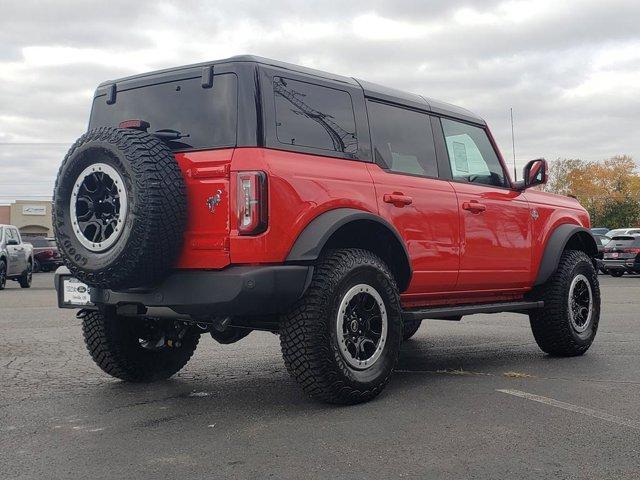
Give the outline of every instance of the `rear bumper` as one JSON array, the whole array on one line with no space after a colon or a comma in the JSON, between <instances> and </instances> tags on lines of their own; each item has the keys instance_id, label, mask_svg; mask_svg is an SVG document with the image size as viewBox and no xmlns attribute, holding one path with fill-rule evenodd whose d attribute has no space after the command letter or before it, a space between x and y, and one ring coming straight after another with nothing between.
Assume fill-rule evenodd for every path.
<instances>
[{"instance_id":1,"label":"rear bumper","mask_svg":"<svg viewBox=\"0 0 640 480\"><path fill-rule=\"evenodd\" d=\"M605 260L601 260L599 262L603 269L608 270L623 270L628 271L630 270L635 271L640 270L640 263L636 263L634 258L629 259L617 259L613 260L609 259Z\"/></svg>"},{"instance_id":2,"label":"rear bumper","mask_svg":"<svg viewBox=\"0 0 640 480\"><path fill-rule=\"evenodd\" d=\"M111 306L120 307L131 306L144 307L141 312L158 307L168 308L176 313L196 317L272 315L286 312L296 300L302 296L310 282L314 266L300 265L276 265L274 266L235 266L216 271L196 270L176 271L168 276L163 282L154 288L134 289L123 291L95 288L90 289L91 302L97 306ZM64 266L56 271L55 288L60 291L60 280L70 273Z\"/></svg>"}]
</instances>

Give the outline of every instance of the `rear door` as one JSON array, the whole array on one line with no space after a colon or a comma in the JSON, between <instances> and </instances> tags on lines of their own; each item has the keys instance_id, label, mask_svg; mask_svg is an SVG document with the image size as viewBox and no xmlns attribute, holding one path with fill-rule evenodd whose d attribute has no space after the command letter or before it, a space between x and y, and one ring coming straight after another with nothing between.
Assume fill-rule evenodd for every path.
<instances>
[{"instance_id":1,"label":"rear door","mask_svg":"<svg viewBox=\"0 0 640 480\"><path fill-rule=\"evenodd\" d=\"M410 257L413 274L411 283L403 298L418 301L423 294L451 291L455 286L458 272L459 254L458 248L459 238L458 206L454 189L448 181L438 179L438 169L430 117L426 113L368 99L367 104L375 163L368 166L374 182L380 215L392 223L403 238Z\"/></svg>"},{"instance_id":2,"label":"rear door","mask_svg":"<svg viewBox=\"0 0 640 480\"><path fill-rule=\"evenodd\" d=\"M509 289L529 286L531 277L531 227L532 215L528 202L522 192L512 190L502 164L486 131L483 127L449 119L442 118L441 123L452 176L451 184L456 193L460 212L460 270L456 289L462 291L473 290Z\"/></svg>"}]
</instances>

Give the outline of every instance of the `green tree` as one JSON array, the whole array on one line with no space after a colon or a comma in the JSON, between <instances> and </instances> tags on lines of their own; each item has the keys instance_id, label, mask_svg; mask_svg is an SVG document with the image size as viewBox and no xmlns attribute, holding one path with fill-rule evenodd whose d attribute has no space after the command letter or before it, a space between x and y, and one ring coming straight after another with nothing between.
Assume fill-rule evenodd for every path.
<instances>
[{"instance_id":1,"label":"green tree","mask_svg":"<svg viewBox=\"0 0 640 480\"><path fill-rule=\"evenodd\" d=\"M594 226L605 226L611 228L630 226L636 226L640 221L640 177L637 172L635 163L629 155L621 155L597 162L588 162L578 159L559 159L550 165L550 179L544 189L554 193L575 196L589 213Z\"/></svg>"}]
</instances>

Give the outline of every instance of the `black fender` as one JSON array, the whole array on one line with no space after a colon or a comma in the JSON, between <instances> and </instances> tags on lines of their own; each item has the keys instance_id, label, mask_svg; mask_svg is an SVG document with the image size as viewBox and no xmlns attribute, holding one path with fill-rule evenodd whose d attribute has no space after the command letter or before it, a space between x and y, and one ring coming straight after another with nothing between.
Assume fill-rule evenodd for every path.
<instances>
[{"instance_id":1,"label":"black fender","mask_svg":"<svg viewBox=\"0 0 640 480\"><path fill-rule=\"evenodd\" d=\"M350 208L339 208L322 213L311 221L298 236L291 249L286 259L287 263L310 262L316 261L329 238L342 227L350 223L364 220L374 222L382 226L393 235L402 249L408 266L408 279L412 276L410 258L405 243L395 227L384 219L372 213ZM406 285L400 285L401 291L409 285L407 280Z\"/></svg>"},{"instance_id":2,"label":"black fender","mask_svg":"<svg viewBox=\"0 0 640 480\"><path fill-rule=\"evenodd\" d=\"M557 269L562 253L568 246L575 249L585 251L592 259L596 257L597 253L597 243L592 233L586 228L573 224L562 224L555 229L547 242L540 264L534 285L537 286L545 283Z\"/></svg>"}]
</instances>

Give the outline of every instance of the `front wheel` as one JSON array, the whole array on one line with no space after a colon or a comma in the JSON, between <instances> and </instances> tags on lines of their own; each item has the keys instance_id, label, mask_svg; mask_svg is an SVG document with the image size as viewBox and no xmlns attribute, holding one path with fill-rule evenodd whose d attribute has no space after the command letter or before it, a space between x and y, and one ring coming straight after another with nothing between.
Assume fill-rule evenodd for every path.
<instances>
[{"instance_id":1,"label":"front wheel","mask_svg":"<svg viewBox=\"0 0 640 480\"><path fill-rule=\"evenodd\" d=\"M330 403L353 404L371 400L384 389L397 362L403 330L398 289L395 281L386 264L371 252L358 249L343 249L327 252L316 265L312 281L304 296L282 320L280 332L282 353L287 370L311 397Z\"/></svg>"},{"instance_id":2,"label":"front wheel","mask_svg":"<svg viewBox=\"0 0 640 480\"><path fill-rule=\"evenodd\" d=\"M420 328L422 321L418 320L419 321L406 322L404 323L403 338L404 341L408 340L414 336Z\"/></svg>"},{"instance_id":3,"label":"front wheel","mask_svg":"<svg viewBox=\"0 0 640 480\"><path fill-rule=\"evenodd\" d=\"M23 273L23 275L18 278L18 282L19 282L21 288L30 288L32 283L32 278L33 268L31 262L29 262L27 266L27 270Z\"/></svg>"},{"instance_id":4,"label":"front wheel","mask_svg":"<svg viewBox=\"0 0 640 480\"><path fill-rule=\"evenodd\" d=\"M106 373L114 377L131 382L147 382L169 378L185 366L195 351L200 335L197 328L180 322L153 318L123 317L112 312L91 310L81 310L78 315L82 320L82 327L85 344L95 363Z\"/></svg>"},{"instance_id":5,"label":"front wheel","mask_svg":"<svg viewBox=\"0 0 640 480\"><path fill-rule=\"evenodd\" d=\"M541 289L541 297L545 307L530 314L530 322L533 334L538 345L544 352L556 356L574 356L581 355L587 351L593 342L598 328L600 312L600 292L597 274L590 258L583 251L567 250L562 255L557 270Z\"/></svg>"}]
</instances>

